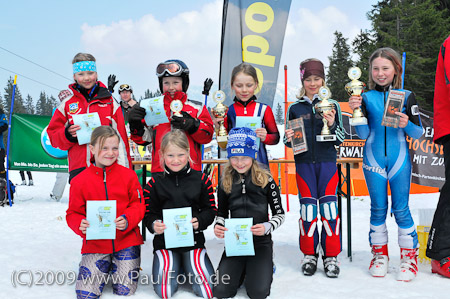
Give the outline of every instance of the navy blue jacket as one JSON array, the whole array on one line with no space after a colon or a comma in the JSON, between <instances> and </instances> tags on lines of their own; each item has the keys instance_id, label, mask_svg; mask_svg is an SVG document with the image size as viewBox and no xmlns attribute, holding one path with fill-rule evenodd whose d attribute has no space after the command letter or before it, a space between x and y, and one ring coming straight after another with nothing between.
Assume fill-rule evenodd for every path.
<instances>
[{"instance_id":1,"label":"navy blue jacket","mask_svg":"<svg viewBox=\"0 0 450 299\"><path fill-rule=\"evenodd\" d=\"M339 104L335 101L331 99L327 100L335 105L336 113L335 118L335 122L330 129L331 133L336 135L336 141L320 142L316 141L316 135L320 135L323 125L322 117L314 110L314 105L320 101L320 100L316 94L311 104L307 97L303 97L289 106L286 118L287 120L291 120L303 117L303 118L308 149L306 152L294 155L295 163L308 163L331 162L336 162L336 151L335 146L340 145L345 138L345 134L342 123L342 116ZM287 140L285 135L284 140L285 145L291 148L291 144Z\"/></svg>"}]
</instances>

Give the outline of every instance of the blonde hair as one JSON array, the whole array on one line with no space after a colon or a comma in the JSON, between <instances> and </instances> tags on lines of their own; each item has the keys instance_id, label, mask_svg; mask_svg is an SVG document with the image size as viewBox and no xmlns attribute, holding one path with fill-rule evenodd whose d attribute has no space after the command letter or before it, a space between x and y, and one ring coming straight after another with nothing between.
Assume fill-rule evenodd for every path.
<instances>
[{"instance_id":1,"label":"blonde hair","mask_svg":"<svg viewBox=\"0 0 450 299\"><path fill-rule=\"evenodd\" d=\"M82 53L80 52L75 55L72 61L72 64L83 61L93 61L95 62L96 60L94 56L88 53Z\"/></svg>"},{"instance_id":2,"label":"blonde hair","mask_svg":"<svg viewBox=\"0 0 450 299\"><path fill-rule=\"evenodd\" d=\"M190 146L189 141L186 135L183 130L177 129L173 129L173 130L165 134L163 138L162 139L160 149L160 164L163 169L164 169L164 154L167 149L170 145L176 146L188 152L188 156L190 153ZM189 155L189 162L193 163L193 162Z\"/></svg>"},{"instance_id":3,"label":"blonde hair","mask_svg":"<svg viewBox=\"0 0 450 299\"><path fill-rule=\"evenodd\" d=\"M271 174L269 170L263 166L258 162L252 158L252 165L250 170L251 172L251 177L252 183L259 187L263 188L267 185L269 181L269 177L271 177ZM229 160L225 165L221 180L221 184L223 189L227 194L231 193L233 183L238 183L239 185L240 181L233 181L237 174L239 174L232 166Z\"/></svg>"},{"instance_id":4,"label":"blonde hair","mask_svg":"<svg viewBox=\"0 0 450 299\"><path fill-rule=\"evenodd\" d=\"M298 100L299 99L300 99L306 95L306 91L303 85L299 91L298 95L296 96ZM300 66L305 63L311 61L315 61L322 62L318 59L314 58L310 58L305 60L300 63ZM322 78L322 86L325 86L325 79Z\"/></svg>"},{"instance_id":5,"label":"blonde hair","mask_svg":"<svg viewBox=\"0 0 450 299\"><path fill-rule=\"evenodd\" d=\"M236 77L239 73L242 73L249 76L253 78L257 86L256 90L255 88L255 93L257 93L260 91L258 78L256 69L251 65L247 63L243 62L233 68L231 76L231 81L230 85L233 86L234 81Z\"/></svg>"},{"instance_id":6,"label":"blonde hair","mask_svg":"<svg viewBox=\"0 0 450 299\"><path fill-rule=\"evenodd\" d=\"M109 126L99 126L93 130L90 141L90 145L95 146L98 142L100 150L102 148L104 144L106 139L115 136L119 141L120 143L120 137L117 132L116 130Z\"/></svg>"},{"instance_id":7,"label":"blonde hair","mask_svg":"<svg viewBox=\"0 0 450 299\"><path fill-rule=\"evenodd\" d=\"M375 59L380 57L389 60L393 65L395 73L392 84L393 88L397 89L401 89L402 75L403 70L402 65L402 61L400 56L398 52L388 47L383 48L379 48L373 52L369 59L369 89L374 89L376 85L373 79L372 74L372 63Z\"/></svg>"}]
</instances>

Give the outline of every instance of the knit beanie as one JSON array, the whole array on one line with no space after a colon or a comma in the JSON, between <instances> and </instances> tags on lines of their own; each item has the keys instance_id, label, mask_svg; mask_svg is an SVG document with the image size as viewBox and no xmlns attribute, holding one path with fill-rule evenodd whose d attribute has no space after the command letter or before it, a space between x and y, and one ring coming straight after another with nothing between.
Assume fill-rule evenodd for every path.
<instances>
[{"instance_id":1,"label":"knit beanie","mask_svg":"<svg viewBox=\"0 0 450 299\"><path fill-rule=\"evenodd\" d=\"M324 66L323 65L321 61L315 60L306 60L308 61L303 61L300 65L300 78L302 83L307 78L312 75L315 75L325 80Z\"/></svg>"},{"instance_id":2,"label":"knit beanie","mask_svg":"<svg viewBox=\"0 0 450 299\"><path fill-rule=\"evenodd\" d=\"M228 158L235 156L247 156L256 159L258 150L256 142L256 136L255 132L251 129L246 127L242 127L240 128L233 128L229 133L228 137L227 150Z\"/></svg>"}]
</instances>

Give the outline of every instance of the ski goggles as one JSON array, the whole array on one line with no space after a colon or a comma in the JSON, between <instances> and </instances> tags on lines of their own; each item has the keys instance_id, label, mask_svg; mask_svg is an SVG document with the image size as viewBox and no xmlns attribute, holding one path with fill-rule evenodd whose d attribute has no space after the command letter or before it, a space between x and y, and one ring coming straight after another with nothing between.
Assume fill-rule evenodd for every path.
<instances>
[{"instance_id":1,"label":"ski goggles","mask_svg":"<svg viewBox=\"0 0 450 299\"><path fill-rule=\"evenodd\" d=\"M158 77L162 77L166 73L172 76L178 76L182 74L183 72L187 74L190 72L186 69L182 67L179 63L175 62L168 62L166 63L161 63L157 66L156 73Z\"/></svg>"},{"instance_id":2,"label":"ski goggles","mask_svg":"<svg viewBox=\"0 0 450 299\"><path fill-rule=\"evenodd\" d=\"M132 89L130 85L126 84L121 84L123 85L120 85L119 89L119 93L123 91L128 91L132 92Z\"/></svg>"}]
</instances>

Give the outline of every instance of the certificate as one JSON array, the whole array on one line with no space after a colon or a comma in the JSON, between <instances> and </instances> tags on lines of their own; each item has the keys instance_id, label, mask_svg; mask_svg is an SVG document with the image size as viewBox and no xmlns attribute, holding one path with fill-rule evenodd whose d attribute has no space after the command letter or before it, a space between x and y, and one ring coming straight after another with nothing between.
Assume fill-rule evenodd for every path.
<instances>
[{"instance_id":1,"label":"certificate","mask_svg":"<svg viewBox=\"0 0 450 299\"><path fill-rule=\"evenodd\" d=\"M86 231L86 240L112 239L116 239L116 225L114 221L116 218L116 200L101 200L99 201L91 200L86 202L86 218L89 223L89 226Z\"/></svg>"},{"instance_id":2,"label":"certificate","mask_svg":"<svg viewBox=\"0 0 450 299\"><path fill-rule=\"evenodd\" d=\"M399 123L400 119L400 116L395 114L397 112L402 112L402 110L406 94L406 92L397 90L390 90L385 107L383 115L382 124L380 125L396 128L398 128Z\"/></svg>"},{"instance_id":3,"label":"certificate","mask_svg":"<svg viewBox=\"0 0 450 299\"><path fill-rule=\"evenodd\" d=\"M246 127L252 129L254 132L257 128L261 128L262 126L261 121L261 117L258 116L254 117L241 116L237 116L236 119L236 127ZM258 150L260 146L260 138L256 138L256 143Z\"/></svg>"},{"instance_id":4,"label":"certificate","mask_svg":"<svg viewBox=\"0 0 450 299\"><path fill-rule=\"evenodd\" d=\"M167 249L171 248L186 247L194 246L194 242L193 227L191 222L192 218L192 211L191 207L182 208L166 209L163 210L163 221L166 226L164 233L165 244Z\"/></svg>"},{"instance_id":5,"label":"certificate","mask_svg":"<svg viewBox=\"0 0 450 299\"><path fill-rule=\"evenodd\" d=\"M78 143L80 145L86 144L90 142L91 135L93 130L98 127L101 126L101 122L99 116L97 112L93 112L95 113L80 114L76 115L72 115L74 125L78 125L82 128L81 129L76 131L77 135Z\"/></svg>"},{"instance_id":6,"label":"certificate","mask_svg":"<svg viewBox=\"0 0 450 299\"><path fill-rule=\"evenodd\" d=\"M158 97L152 98L148 98L141 100L140 105L142 107L146 110L145 122L148 126L152 126L164 123L168 123L169 121L164 108L164 95Z\"/></svg>"},{"instance_id":7,"label":"certificate","mask_svg":"<svg viewBox=\"0 0 450 299\"><path fill-rule=\"evenodd\" d=\"M291 120L288 121L288 127L289 129L293 129L294 133L294 136L292 137L292 141L291 143L294 155L296 155L307 151L308 149L307 144L303 119L301 116L300 118Z\"/></svg>"},{"instance_id":8,"label":"certificate","mask_svg":"<svg viewBox=\"0 0 450 299\"><path fill-rule=\"evenodd\" d=\"M225 226L228 230L225 233L225 250L227 257L234 256L254 256L255 254L253 240L253 235L250 229L252 227L253 219L251 218L233 218L229 219L225 219Z\"/></svg>"}]
</instances>

